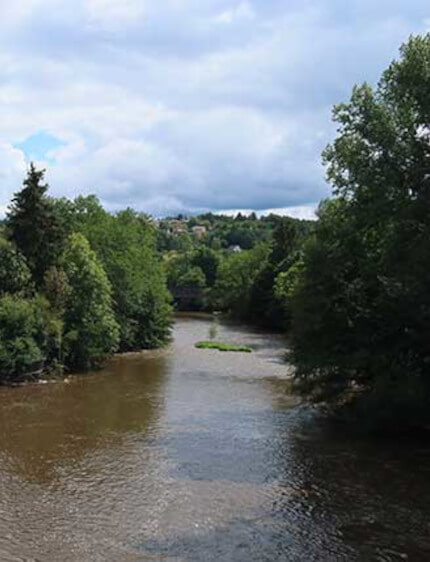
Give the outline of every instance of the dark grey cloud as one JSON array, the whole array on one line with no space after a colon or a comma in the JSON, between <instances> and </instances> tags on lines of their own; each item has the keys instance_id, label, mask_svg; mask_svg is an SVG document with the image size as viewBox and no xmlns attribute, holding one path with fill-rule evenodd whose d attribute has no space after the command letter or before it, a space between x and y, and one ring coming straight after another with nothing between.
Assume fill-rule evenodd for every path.
<instances>
[{"instance_id":1,"label":"dark grey cloud","mask_svg":"<svg viewBox=\"0 0 430 562\"><path fill-rule=\"evenodd\" d=\"M1 178L0 211L19 184L25 163L23 152L13 147L22 147L41 132L60 141L58 147L45 156L54 193L72 196L80 192L96 192L112 210L128 204L153 213L210 209L258 209L312 206L329 193L319 155L335 132L330 120L332 105L346 99L354 83L366 80L373 83L397 53L400 45L409 35L430 29L430 7L425 1L313 0L156 0L22 0L0 7L0 162L9 162Z\"/></svg>"}]
</instances>

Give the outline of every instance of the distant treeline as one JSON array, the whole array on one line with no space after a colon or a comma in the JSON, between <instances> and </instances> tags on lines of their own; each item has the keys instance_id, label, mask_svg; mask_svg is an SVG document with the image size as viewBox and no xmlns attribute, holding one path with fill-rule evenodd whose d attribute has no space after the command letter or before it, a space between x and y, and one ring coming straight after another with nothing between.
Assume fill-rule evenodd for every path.
<instances>
[{"instance_id":1,"label":"distant treeline","mask_svg":"<svg viewBox=\"0 0 430 562\"><path fill-rule=\"evenodd\" d=\"M239 319L253 322L282 331L288 326L290 312L284 301L283 290L284 277L301 258L301 249L304 242L314 230L315 222L283 217L274 214L258 219L255 215L230 217L210 213L189 219L180 216L173 219L166 219L159 223L158 232L159 249L163 252L163 261L169 287L176 307L183 310L213 310L225 312ZM197 227L197 236L193 233Z\"/></svg>"},{"instance_id":2,"label":"distant treeline","mask_svg":"<svg viewBox=\"0 0 430 562\"><path fill-rule=\"evenodd\" d=\"M233 249L250 250L259 242L270 242L274 229L285 220L289 222L293 221L298 225L302 224L304 230L309 221L301 221L272 214L258 218L255 213L245 215L239 212L234 216L228 216L220 214L207 213L197 216L187 217L183 215L164 219L157 222L158 227L157 234L157 243L159 250L163 252L168 251L186 252L196 246L196 242L200 242L205 246L216 251L220 250Z\"/></svg>"}]
</instances>

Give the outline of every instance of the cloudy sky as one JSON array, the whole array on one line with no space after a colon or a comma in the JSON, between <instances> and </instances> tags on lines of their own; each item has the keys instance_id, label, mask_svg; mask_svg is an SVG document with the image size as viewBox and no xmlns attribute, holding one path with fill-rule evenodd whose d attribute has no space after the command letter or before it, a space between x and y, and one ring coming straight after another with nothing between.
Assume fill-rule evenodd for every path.
<instances>
[{"instance_id":1,"label":"cloudy sky","mask_svg":"<svg viewBox=\"0 0 430 562\"><path fill-rule=\"evenodd\" d=\"M73 197L80 193L97 193L107 208L113 210L128 206L157 215L205 210L244 209L287 209L290 214L307 217L318 201L329 193L320 161L321 150L334 135L330 106L347 99L354 83L366 80L373 83L397 53L399 45L412 33L425 32L430 26L430 5L427 0L205 0L6 0L0 2L0 214L4 211L12 193L19 188L27 164L31 159L47 167L52 194Z\"/></svg>"}]
</instances>

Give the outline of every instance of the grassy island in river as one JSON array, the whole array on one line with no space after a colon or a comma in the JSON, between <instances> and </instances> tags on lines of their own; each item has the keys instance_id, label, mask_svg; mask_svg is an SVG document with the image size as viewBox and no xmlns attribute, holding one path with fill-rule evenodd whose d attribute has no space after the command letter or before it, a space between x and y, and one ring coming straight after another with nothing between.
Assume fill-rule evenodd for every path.
<instances>
[{"instance_id":1,"label":"grassy island in river","mask_svg":"<svg viewBox=\"0 0 430 562\"><path fill-rule=\"evenodd\" d=\"M219 342L205 341L195 343L195 347L199 349L213 349L226 352L243 352L250 353L253 351L250 347L238 345L233 345L225 343Z\"/></svg>"}]
</instances>

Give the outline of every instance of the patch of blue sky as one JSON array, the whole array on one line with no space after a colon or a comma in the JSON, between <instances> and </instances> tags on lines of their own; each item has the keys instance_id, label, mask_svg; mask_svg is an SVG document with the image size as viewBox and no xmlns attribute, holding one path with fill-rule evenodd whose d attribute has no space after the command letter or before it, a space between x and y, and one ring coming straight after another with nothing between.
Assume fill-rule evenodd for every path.
<instances>
[{"instance_id":1,"label":"patch of blue sky","mask_svg":"<svg viewBox=\"0 0 430 562\"><path fill-rule=\"evenodd\" d=\"M55 150L65 145L66 143L60 139L46 131L38 131L20 142L15 144L14 147L22 151L25 155L27 161L45 161L51 163L55 161L53 154Z\"/></svg>"}]
</instances>

